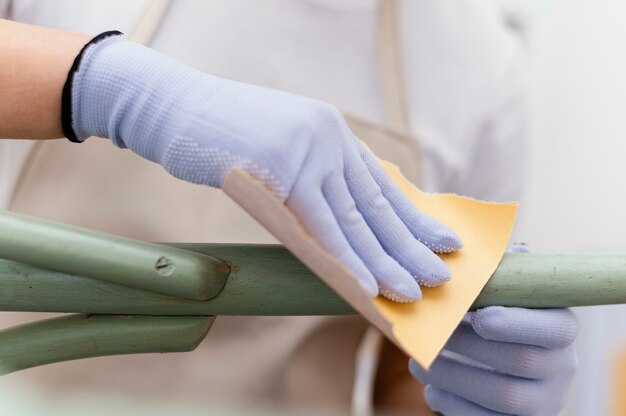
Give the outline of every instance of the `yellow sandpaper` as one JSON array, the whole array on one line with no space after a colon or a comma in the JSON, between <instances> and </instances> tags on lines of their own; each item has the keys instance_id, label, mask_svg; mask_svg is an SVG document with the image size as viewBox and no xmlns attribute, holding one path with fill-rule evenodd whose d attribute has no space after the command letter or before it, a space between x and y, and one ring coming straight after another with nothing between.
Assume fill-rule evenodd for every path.
<instances>
[{"instance_id":1,"label":"yellow sandpaper","mask_svg":"<svg viewBox=\"0 0 626 416\"><path fill-rule=\"evenodd\" d=\"M419 190L404 178L397 167L387 162L381 162L390 176L421 211L437 219L455 231L464 243L464 248L455 253L439 255L451 270L452 278L450 282L434 288L423 288L423 297L420 301L406 304L398 304L380 297L375 300L377 307L384 316L393 323L393 333L402 347L424 367L428 367L434 359L495 270L505 251L512 231L517 210L517 203L496 204L450 194L428 194Z\"/></svg>"},{"instance_id":2,"label":"yellow sandpaper","mask_svg":"<svg viewBox=\"0 0 626 416\"><path fill-rule=\"evenodd\" d=\"M450 194L429 194L421 192L403 177L397 167L387 162L381 162L389 174L419 209L451 227L463 241L465 247L458 252L441 256L452 271L452 280L436 288L424 288L424 297L419 301L408 304L395 303L380 297L372 299L362 290L355 277L306 233L293 214L262 185L242 170L234 170L225 181L223 189L237 202L279 239L289 250L392 341L425 368L429 367L496 268L506 248L515 219L517 208L515 203L499 204L479 201Z\"/></svg>"}]
</instances>

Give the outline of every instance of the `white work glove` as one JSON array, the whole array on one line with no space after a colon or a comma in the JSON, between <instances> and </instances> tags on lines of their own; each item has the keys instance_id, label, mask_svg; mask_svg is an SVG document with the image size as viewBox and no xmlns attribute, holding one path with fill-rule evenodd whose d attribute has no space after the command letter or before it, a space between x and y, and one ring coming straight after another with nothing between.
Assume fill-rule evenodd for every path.
<instances>
[{"instance_id":1,"label":"white work glove","mask_svg":"<svg viewBox=\"0 0 626 416\"><path fill-rule=\"evenodd\" d=\"M87 47L72 81L71 108L73 133L80 142L92 135L109 138L119 147L127 147L145 158L160 164L174 176L191 182L220 187L233 167L243 169L262 182L295 214L309 234L353 272L371 296L380 293L395 301L413 301L421 297L419 285L435 286L450 279L449 269L433 252L451 252L461 247L461 241L450 229L416 210L352 133L338 110L328 104L299 96L214 77L188 67L150 49L128 41L122 36L111 36Z\"/></svg>"},{"instance_id":2,"label":"white work glove","mask_svg":"<svg viewBox=\"0 0 626 416\"><path fill-rule=\"evenodd\" d=\"M535 416L556 416L564 405L566 396L577 367L577 357L573 342L577 334L577 321L570 309L529 309L495 306L468 313L427 373L412 359L409 365L411 373L426 385L425 398L431 408L448 416L495 416L512 415Z\"/></svg>"}]
</instances>

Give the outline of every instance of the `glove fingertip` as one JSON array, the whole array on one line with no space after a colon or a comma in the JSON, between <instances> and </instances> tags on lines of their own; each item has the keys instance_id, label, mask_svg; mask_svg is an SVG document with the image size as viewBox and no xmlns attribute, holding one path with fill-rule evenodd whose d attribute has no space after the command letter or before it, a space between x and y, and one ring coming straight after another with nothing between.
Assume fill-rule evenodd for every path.
<instances>
[{"instance_id":1,"label":"glove fingertip","mask_svg":"<svg viewBox=\"0 0 626 416\"><path fill-rule=\"evenodd\" d=\"M449 268L443 260L434 255L432 255L427 264L423 273L414 277L421 286L434 287L442 284L451 280L452 276Z\"/></svg>"},{"instance_id":2,"label":"glove fingertip","mask_svg":"<svg viewBox=\"0 0 626 416\"><path fill-rule=\"evenodd\" d=\"M411 359L410 359L408 364L408 368L411 375L419 381L424 384L427 383L427 373L415 360Z\"/></svg>"},{"instance_id":3,"label":"glove fingertip","mask_svg":"<svg viewBox=\"0 0 626 416\"><path fill-rule=\"evenodd\" d=\"M379 289L378 284L374 278L370 277L371 278L363 279L358 279L361 288L372 298L374 298L379 295Z\"/></svg>"},{"instance_id":4,"label":"glove fingertip","mask_svg":"<svg viewBox=\"0 0 626 416\"><path fill-rule=\"evenodd\" d=\"M497 415L495 413L483 408L479 408L472 403L468 402L461 398L445 390L443 390L432 385L427 385L424 389L423 395L426 402L432 411L441 413L447 415L485 415L483 416Z\"/></svg>"},{"instance_id":5,"label":"glove fingertip","mask_svg":"<svg viewBox=\"0 0 626 416\"><path fill-rule=\"evenodd\" d=\"M381 289L380 294L387 299L397 303L408 303L420 300L422 297L421 291L419 290L413 293L399 293L386 289Z\"/></svg>"},{"instance_id":6,"label":"glove fingertip","mask_svg":"<svg viewBox=\"0 0 626 416\"><path fill-rule=\"evenodd\" d=\"M440 410L437 408L438 401L439 391L431 385L430 384L425 386L423 392L423 396L426 402L432 410L436 411Z\"/></svg>"},{"instance_id":7,"label":"glove fingertip","mask_svg":"<svg viewBox=\"0 0 626 416\"><path fill-rule=\"evenodd\" d=\"M437 253L450 253L462 249L464 245L460 237L452 230L448 230L448 235L441 236L439 243L435 246L433 250Z\"/></svg>"},{"instance_id":8,"label":"glove fingertip","mask_svg":"<svg viewBox=\"0 0 626 416\"><path fill-rule=\"evenodd\" d=\"M449 410L450 405L450 401L453 400L450 393L448 393L430 384L425 387L423 393L424 400L433 412L443 412ZM455 412L449 414L460 414Z\"/></svg>"},{"instance_id":9,"label":"glove fingertip","mask_svg":"<svg viewBox=\"0 0 626 416\"><path fill-rule=\"evenodd\" d=\"M477 310L472 314L471 323L474 330L479 336L486 340L528 344L550 349L564 348L569 345L576 339L578 323L570 309L529 309L510 307L494 306Z\"/></svg>"},{"instance_id":10,"label":"glove fingertip","mask_svg":"<svg viewBox=\"0 0 626 416\"><path fill-rule=\"evenodd\" d=\"M470 320L472 327L477 334L486 340L497 340L500 338L496 336L502 329L506 329L505 319L501 316L506 312L506 308L502 306L492 306L486 308L480 309L474 312L471 316Z\"/></svg>"},{"instance_id":11,"label":"glove fingertip","mask_svg":"<svg viewBox=\"0 0 626 416\"><path fill-rule=\"evenodd\" d=\"M390 282L380 281L380 294L390 300L399 303L407 303L417 301L422 298L422 292L417 282L409 278L409 280L405 280Z\"/></svg>"},{"instance_id":12,"label":"glove fingertip","mask_svg":"<svg viewBox=\"0 0 626 416\"><path fill-rule=\"evenodd\" d=\"M445 225L434 219L426 216L422 216L422 228L418 234L418 230L414 230L414 234L421 236L417 239L428 247L433 252L442 254L449 253L459 250L464 246L463 242L459 236L455 232Z\"/></svg>"}]
</instances>

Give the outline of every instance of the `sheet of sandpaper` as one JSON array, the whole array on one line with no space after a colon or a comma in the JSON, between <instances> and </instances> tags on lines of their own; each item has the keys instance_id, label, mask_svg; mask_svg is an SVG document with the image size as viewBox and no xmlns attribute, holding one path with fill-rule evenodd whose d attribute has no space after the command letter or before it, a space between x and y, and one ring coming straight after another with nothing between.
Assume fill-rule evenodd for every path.
<instances>
[{"instance_id":1,"label":"sheet of sandpaper","mask_svg":"<svg viewBox=\"0 0 626 416\"><path fill-rule=\"evenodd\" d=\"M392 178L421 211L437 219L452 228L462 239L464 247L456 253L440 255L452 271L452 280L436 288L423 288L424 294L421 300L411 303L399 304L380 297L372 299L362 290L355 277L306 233L293 214L262 184L241 170L234 170L228 177L223 186L224 191L269 230L300 260L400 348L426 369L430 366L496 268L507 246L517 211L517 203L500 204L480 201L451 194L428 194L419 190L403 177L396 165L382 161L383 166Z\"/></svg>"}]
</instances>

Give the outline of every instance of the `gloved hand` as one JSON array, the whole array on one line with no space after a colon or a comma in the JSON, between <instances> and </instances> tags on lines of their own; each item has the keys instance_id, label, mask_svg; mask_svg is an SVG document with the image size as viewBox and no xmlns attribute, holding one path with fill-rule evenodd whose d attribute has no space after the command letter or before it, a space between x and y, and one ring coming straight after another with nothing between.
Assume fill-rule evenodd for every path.
<instances>
[{"instance_id":1,"label":"gloved hand","mask_svg":"<svg viewBox=\"0 0 626 416\"><path fill-rule=\"evenodd\" d=\"M380 293L396 301L412 301L421 298L420 285L435 286L450 279L450 271L433 252L451 252L463 246L456 234L442 224L419 212L390 179L378 163L353 135L338 110L328 104L303 97L214 77L188 67L145 47L130 42L121 36L112 36L86 48L72 83L71 103L72 127L79 141L93 135L109 138L119 147L127 147L145 158L160 164L173 175L186 181L219 187L233 168L243 169L262 182L294 213L310 235L354 273L371 296Z\"/></svg>"},{"instance_id":2,"label":"gloved hand","mask_svg":"<svg viewBox=\"0 0 626 416\"><path fill-rule=\"evenodd\" d=\"M577 333L577 320L569 309L555 309L535 310L518 308L488 307L472 313L468 313L428 372L424 371L417 363L411 360L409 366L411 373L426 386L425 399L431 408L448 416L489 416L504 415L553 416L558 414L564 404L566 394L577 367L577 358L573 342Z\"/></svg>"}]
</instances>

